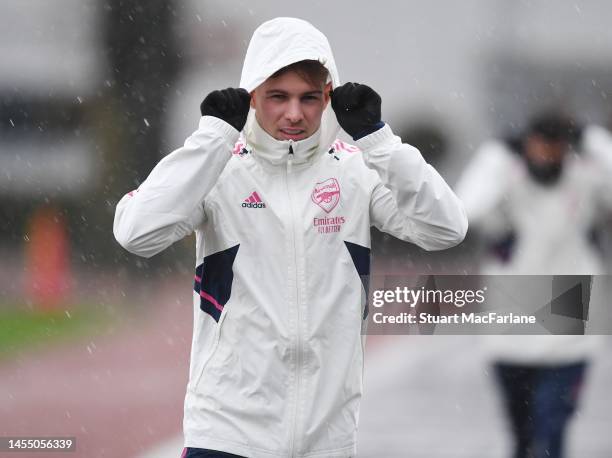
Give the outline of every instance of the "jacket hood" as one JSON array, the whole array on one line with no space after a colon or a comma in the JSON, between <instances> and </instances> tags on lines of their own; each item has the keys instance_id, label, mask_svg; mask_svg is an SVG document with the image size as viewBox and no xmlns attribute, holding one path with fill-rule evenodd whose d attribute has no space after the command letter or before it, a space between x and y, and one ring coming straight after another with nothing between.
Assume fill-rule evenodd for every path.
<instances>
[{"instance_id":1,"label":"jacket hood","mask_svg":"<svg viewBox=\"0 0 612 458\"><path fill-rule=\"evenodd\" d=\"M262 24L256 29L252 37L247 50L241 75L240 86L250 92L255 89L278 70L293 63L305 60L317 60L328 70L333 89L339 86L340 82L334 58L328 41L325 35L308 22L297 18L286 18L282 17L273 19ZM331 145L338 135L340 128L330 102L322 114L321 126L316 135L320 135L317 150L326 149ZM244 130L248 144L251 140L251 133L257 130L255 115L255 110L251 108ZM284 151L288 150L289 141L272 140L279 143L278 149ZM309 138L293 143L299 150L301 142L308 142Z\"/></svg>"}]
</instances>

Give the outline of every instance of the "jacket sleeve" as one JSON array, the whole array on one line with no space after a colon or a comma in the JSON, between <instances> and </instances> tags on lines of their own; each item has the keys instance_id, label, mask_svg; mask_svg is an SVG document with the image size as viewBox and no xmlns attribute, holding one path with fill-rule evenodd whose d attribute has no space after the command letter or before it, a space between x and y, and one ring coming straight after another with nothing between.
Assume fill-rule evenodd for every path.
<instances>
[{"instance_id":1,"label":"jacket sleeve","mask_svg":"<svg viewBox=\"0 0 612 458\"><path fill-rule=\"evenodd\" d=\"M438 250L455 246L464 239L467 229L467 219L461 202L440 175L423 158L417 149L401 142L401 139L393 134L389 126L386 125L377 131L357 141L357 145L362 151L366 165L377 172L379 179L375 185L371 196L370 213L372 224L379 229L403 240L412 242L426 250Z\"/></svg>"},{"instance_id":2,"label":"jacket sleeve","mask_svg":"<svg viewBox=\"0 0 612 458\"><path fill-rule=\"evenodd\" d=\"M612 209L612 133L601 127L592 125L585 128L581 148L587 158L591 160L598 171L600 187L599 203L608 211Z\"/></svg>"},{"instance_id":3,"label":"jacket sleeve","mask_svg":"<svg viewBox=\"0 0 612 458\"><path fill-rule=\"evenodd\" d=\"M161 160L138 189L125 195L117 204L113 229L114 235L119 244L132 253L148 258L162 251L173 243L192 233L195 228L205 220L204 199L212 189L231 156L233 147L240 133L227 123L215 117L205 116L200 119L199 129L186 140L183 147L179 148Z\"/></svg>"},{"instance_id":4,"label":"jacket sleeve","mask_svg":"<svg viewBox=\"0 0 612 458\"><path fill-rule=\"evenodd\" d=\"M495 239L507 235L512 228L506 212L506 195L514 179L518 166L516 156L501 141L491 140L480 146L461 175L457 184L457 194L463 203L471 228L479 231L481 235Z\"/></svg>"},{"instance_id":5,"label":"jacket sleeve","mask_svg":"<svg viewBox=\"0 0 612 458\"><path fill-rule=\"evenodd\" d=\"M495 216L503 204L508 189L517 166L515 155L500 141L487 141L479 148L461 175L456 187L457 193L464 204L470 225L476 225L480 230L496 232L498 224L493 223L493 227L487 228L488 224L495 220Z\"/></svg>"}]
</instances>

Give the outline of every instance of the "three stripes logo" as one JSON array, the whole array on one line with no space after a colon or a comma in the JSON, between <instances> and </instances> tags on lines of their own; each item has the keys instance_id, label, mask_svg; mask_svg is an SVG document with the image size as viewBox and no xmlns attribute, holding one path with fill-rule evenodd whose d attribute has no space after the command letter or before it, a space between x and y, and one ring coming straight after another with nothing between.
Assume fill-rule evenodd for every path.
<instances>
[{"instance_id":1,"label":"three stripes logo","mask_svg":"<svg viewBox=\"0 0 612 458\"><path fill-rule=\"evenodd\" d=\"M247 199L246 198L242 204L243 209L244 208L266 208L266 205L265 205L256 191L254 191Z\"/></svg>"}]
</instances>

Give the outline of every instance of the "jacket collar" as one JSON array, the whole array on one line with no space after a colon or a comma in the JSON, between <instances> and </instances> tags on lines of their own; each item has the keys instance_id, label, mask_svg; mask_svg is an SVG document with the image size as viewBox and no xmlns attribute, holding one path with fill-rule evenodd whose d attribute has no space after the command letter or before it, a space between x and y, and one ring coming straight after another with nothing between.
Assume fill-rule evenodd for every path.
<instances>
[{"instance_id":1,"label":"jacket collar","mask_svg":"<svg viewBox=\"0 0 612 458\"><path fill-rule=\"evenodd\" d=\"M262 159L273 165L281 165L286 164L292 151L292 162L295 164L300 164L312 161L320 148L321 134L321 128L308 138L299 141L287 140L277 140L265 131L259 124L255 118L253 122L249 123L245 135L246 142L255 157Z\"/></svg>"}]
</instances>

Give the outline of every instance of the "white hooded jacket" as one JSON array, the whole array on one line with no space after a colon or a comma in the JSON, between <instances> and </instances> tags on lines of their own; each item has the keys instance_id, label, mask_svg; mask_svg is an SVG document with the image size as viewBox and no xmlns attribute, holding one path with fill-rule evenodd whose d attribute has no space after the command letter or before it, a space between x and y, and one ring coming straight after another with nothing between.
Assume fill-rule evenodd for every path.
<instances>
[{"instance_id":1,"label":"white hooded jacket","mask_svg":"<svg viewBox=\"0 0 612 458\"><path fill-rule=\"evenodd\" d=\"M609 215L612 209L612 136L604 128L589 125L584 131L580 156L569 152L560 179L554 186L542 186L531 178L523 160L500 141L487 142L478 151L456 186L464 204L472 227L480 229L485 236L493 237L503 235L511 226L516 230L517 239L513 254L506 263L493 256L486 256L482 268L483 275L522 275L541 276L539 287L529 291L533 298L542 297L542 291L552 292L551 275L587 275L602 274L603 266L599 254L587 239L588 230L602 213ZM487 336L486 341L486 352L491 359L514 363L551 365L570 364L588 359L597 351L601 342L599 336L571 335L524 335L520 336ZM593 308L601 306L600 301L591 300L591 316L599 312ZM533 310L545 305L534 298ZM511 309L513 300L508 295L506 308ZM514 279L509 279L507 285L511 292Z\"/></svg>"},{"instance_id":2,"label":"white hooded jacket","mask_svg":"<svg viewBox=\"0 0 612 458\"><path fill-rule=\"evenodd\" d=\"M336 140L339 126L329 103L318 132L300 142L276 141L258 125L252 109L242 134L220 119L204 115L196 132L186 140L185 145L163 159L136 192L129 193L117 205L114 233L121 245L132 252L149 258L195 230L196 236L196 278L194 292L194 330L184 418L185 446L219 450L250 457L347 457L356 455L355 441L361 393L364 350L362 332L367 312L366 297L371 225L431 251L459 244L467 229L467 220L460 201L414 147L403 144L387 126L357 141L358 148ZM246 55L240 86L251 92L280 68L301 60L318 60L328 69L333 88L340 84L328 39L311 25L299 19L279 18L264 23L255 31Z\"/></svg>"}]
</instances>

